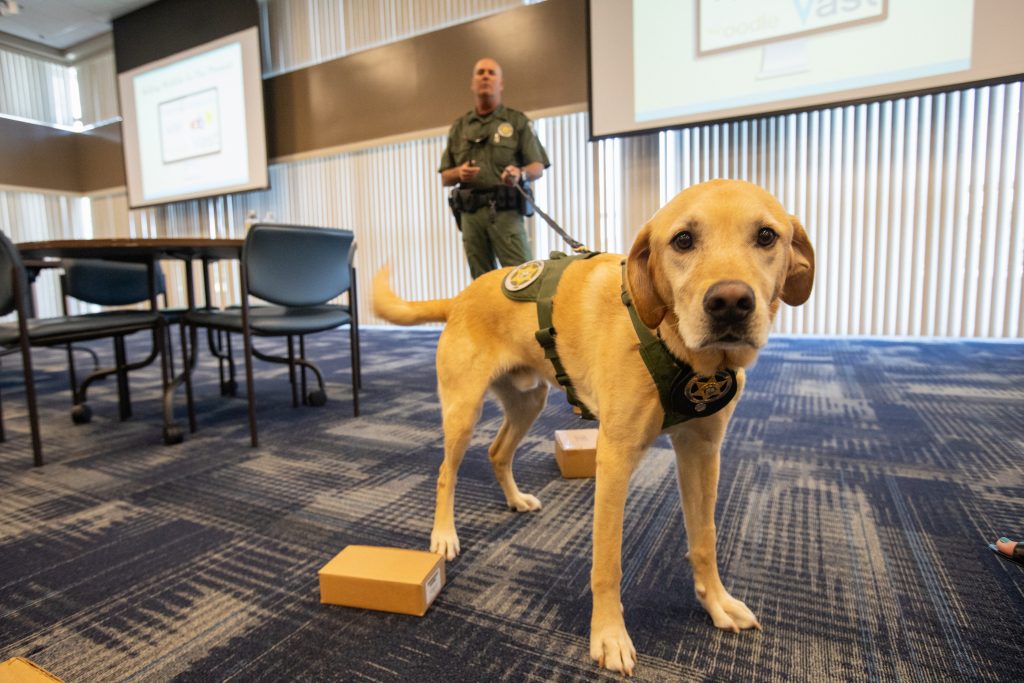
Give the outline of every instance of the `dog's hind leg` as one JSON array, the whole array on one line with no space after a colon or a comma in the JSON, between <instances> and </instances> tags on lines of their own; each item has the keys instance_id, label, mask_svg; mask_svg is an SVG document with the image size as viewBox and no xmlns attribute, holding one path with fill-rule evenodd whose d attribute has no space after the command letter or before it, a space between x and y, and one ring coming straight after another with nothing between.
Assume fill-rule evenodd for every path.
<instances>
[{"instance_id":1,"label":"dog's hind leg","mask_svg":"<svg viewBox=\"0 0 1024 683\"><path fill-rule=\"evenodd\" d=\"M489 457L497 480L502 489L509 507L520 512L535 511L541 509L541 503L535 496L519 491L512 472L512 462L517 447L545 405L548 389L543 381L533 382L534 386L523 390L524 378L518 375L514 377L506 375L493 382L491 388L504 408L504 418L497 435L489 450Z\"/></svg>"},{"instance_id":2,"label":"dog's hind leg","mask_svg":"<svg viewBox=\"0 0 1024 683\"><path fill-rule=\"evenodd\" d=\"M441 554L449 561L459 554L460 548L454 520L454 498L458 471L471 439L474 428L480 416L484 399L492 372L486 363L487 354L474 354L470 343L450 333L450 327L443 332L439 341L437 359L439 396L441 405L444 440L444 458L439 470L437 485L434 523L431 535L431 551Z\"/></svg>"}]
</instances>

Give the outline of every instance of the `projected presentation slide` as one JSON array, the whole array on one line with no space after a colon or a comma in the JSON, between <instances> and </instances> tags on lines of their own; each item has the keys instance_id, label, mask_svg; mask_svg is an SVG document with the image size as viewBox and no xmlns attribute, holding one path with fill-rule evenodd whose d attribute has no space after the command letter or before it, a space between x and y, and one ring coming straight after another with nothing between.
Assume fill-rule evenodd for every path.
<instances>
[{"instance_id":1,"label":"projected presentation slide","mask_svg":"<svg viewBox=\"0 0 1024 683\"><path fill-rule=\"evenodd\" d=\"M240 44L232 43L136 76L133 80L135 110L138 123L143 200L152 200L201 190L205 188L247 183L249 175L242 49Z\"/></svg>"},{"instance_id":2,"label":"projected presentation slide","mask_svg":"<svg viewBox=\"0 0 1024 683\"><path fill-rule=\"evenodd\" d=\"M973 2L956 0L936 4L933 0L641 0L633 2L634 102L635 121L650 121L815 95L962 71L971 68Z\"/></svg>"},{"instance_id":3,"label":"projected presentation slide","mask_svg":"<svg viewBox=\"0 0 1024 683\"><path fill-rule=\"evenodd\" d=\"M161 103L159 107L162 151L164 164L217 153L221 151L221 120L218 102L218 91L212 88Z\"/></svg>"}]
</instances>

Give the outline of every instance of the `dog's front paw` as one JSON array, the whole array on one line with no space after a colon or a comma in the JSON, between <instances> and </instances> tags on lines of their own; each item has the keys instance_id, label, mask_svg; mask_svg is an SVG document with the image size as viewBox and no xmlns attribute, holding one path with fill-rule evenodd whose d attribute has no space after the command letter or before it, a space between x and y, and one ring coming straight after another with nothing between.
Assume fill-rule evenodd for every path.
<instances>
[{"instance_id":1,"label":"dog's front paw","mask_svg":"<svg viewBox=\"0 0 1024 683\"><path fill-rule=\"evenodd\" d=\"M632 676L637 657L635 648L623 623L619 623L599 627L592 624L590 644L590 656L600 667Z\"/></svg>"},{"instance_id":2,"label":"dog's front paw","mask_svg":"<svg viewBox=\"0 0 1024 683\"><path fill-rule=\"evenodd\" d=\"M542 506L538 498L530 494L526 494L520 493L518 496L508 499L507 503L510 509L520 512L527 512L540 510Z\"/></svg>"},{"instance_id":3,"label":"dog's front paw","mask_svg":"<svg viewBox=\"0 0 1024 683\"><path fill-rule=\"evenodd\" d=\"M430 548L431 552L437 553L443 555L449 561L453 560L460 552L460 548L458 536L454 529L443 531L435 529L431 535L431 544Z\"/></svg>"},{"instance_id":4,"label":"dog's front paw","mask_svg":"<svg viewBox=\"0 0 1024 683\"><path fill-rule=\"evenodd\" d=\"M737 633L741 630L753 628L760 630L761 626L752 611L741 601L733 598L727 591L723 590L714 597L706 595L702 596L699 590L697 594L698 599L711 617L715 627Z\"/></svg>"}]
</instances>

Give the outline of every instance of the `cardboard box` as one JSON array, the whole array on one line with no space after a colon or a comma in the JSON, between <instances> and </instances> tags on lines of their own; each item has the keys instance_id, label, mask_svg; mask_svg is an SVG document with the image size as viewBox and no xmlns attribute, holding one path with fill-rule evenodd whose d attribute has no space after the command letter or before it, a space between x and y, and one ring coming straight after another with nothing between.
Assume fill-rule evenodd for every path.
<instances>
[{"instance_id":1,"label":"cardboard box","mask_svg":"<svg viewBox=\"0 0 1024 683\"><path fill-rule=\"evenodd\" d=\"M319 570L321 602L346 606L423 616L445 583L444 556L432 552L395 548L349 545Z\"/></svg>"},{"instance_id":2,"label":"cardboard box","mask_svg":"<svg viewBox=\"0 0 1024 683\"><path fill-rule=\"evenodd\" d=\"M576 430L555 430L555 457L563 478L579 478L594 477L596 473L596 453L598 429L580 429Z\"/></svg>"},{"instance_id":3,"label":"cardboard box","mask_svg":"<svg viewBox=\"0 0 1024 683\"><path fill-rule=\"evenodd\" d=\"M62 683L61 679L51 674L29 660L19 657L15 657L0 663L0 683Z\"/></svg>"}]
</instances>

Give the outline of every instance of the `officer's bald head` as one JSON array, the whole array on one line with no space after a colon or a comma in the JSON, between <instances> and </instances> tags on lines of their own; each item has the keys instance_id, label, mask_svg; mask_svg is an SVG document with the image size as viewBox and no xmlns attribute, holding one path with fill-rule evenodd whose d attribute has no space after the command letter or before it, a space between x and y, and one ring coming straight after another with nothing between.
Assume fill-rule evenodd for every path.
<instances>
[{"instance_id":1,"label":"officer's bald head","mask_svg":"<svg viewBox=\"0 0 1024 683\"><path fill-rule=\"evenodd\" d=\"M501 102L503 90L503 73L500 64L491 58L482 58L475 63L471 83L471 90L476 98L478 112L486 113L497 107Z\"/></svg>"}]
</instances>

